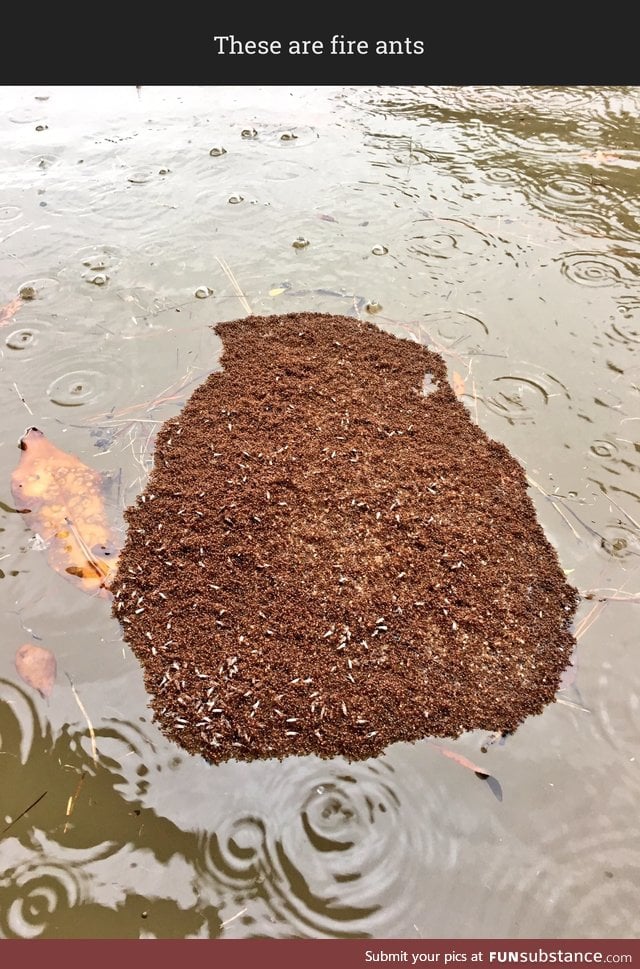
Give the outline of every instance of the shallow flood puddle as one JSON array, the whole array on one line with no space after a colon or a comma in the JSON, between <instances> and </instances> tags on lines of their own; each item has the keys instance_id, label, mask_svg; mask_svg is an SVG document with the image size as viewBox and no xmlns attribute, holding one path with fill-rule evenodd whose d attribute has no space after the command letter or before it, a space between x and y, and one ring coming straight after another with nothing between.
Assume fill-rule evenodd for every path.
<instances>
[{"instance_id":1,"label":"shallow flood puddle","mask_svg":"<svg viewBox=\"0 0 640 969\"><path fill-rule=\"evenodd\" d=\"M637 934L638 849L633 837L639 786L635 739L640 721L640 675L632 630L639 588L638 383L640 245L638 95L635 89L182 89L5 89L1 92L0 335L4 429L0 454L0 594L5 622L0 660L0 933L6 936L402 936L629 937ZM242 316L309 310L360 317L445 355L454 392L480 426L522 461L541 523L573 585L586 594L573 625L579 647L554 704L504 741L478 732L453 740L394 745L383 756L360 763L303 758L212 766L169 743L151 722L140 667L123 641L106 599L81 593L48 567L45 547L16 511L10 488L19 439L31 424L105 478L108 517L124 538L123 510L145 486L158 428L206 378L221 347L209 324ZM14 664L17 649L27 642L52 650L58 675L48 700L21 680Z\"/></svg>"}]
</instances>

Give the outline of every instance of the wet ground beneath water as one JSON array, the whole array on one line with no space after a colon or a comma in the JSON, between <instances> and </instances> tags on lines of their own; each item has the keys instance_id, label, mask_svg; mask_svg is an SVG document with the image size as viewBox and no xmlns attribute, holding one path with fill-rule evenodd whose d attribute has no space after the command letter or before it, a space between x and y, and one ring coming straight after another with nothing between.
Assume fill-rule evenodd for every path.
<instances>
[{"instance_id":1,"label":"wet ground beneath water","mask_svg":"<svg viewBox=\"0 0 640 969\"><path fill-rule=\"evenodd\" d=\"M34 291L0 316L0 600L4 624L0 654L0 872L0 935L11 937L634 937L640 930L640 845L638 839L640 684L637 635L640 550L640 94L636 88L145 88L3 89L0 93L0 306L9 307L22 286ZM355 763L304 758L210 766L167 742L152 723L138 663L125 645L107 600L84 594L49 568L44 552L13 507L9 483L25 428L36 424L53 442L104 474L109 516L120 530L123 510L142 488L152 462L154 433L217 364L221 344L208 325L249 313L309 310L359 316L444 354L455 390L487 434L505 443L526 469L540 520L571 582L586 594L574 624L579 648L556 702L504 741L475 732L457 740L394 745L381 758ZM56 654L59 677L49 701L21 682L13 665L16 649L30 640ZM491 774L490 782L476 777L468 762Z\"/></svg>"}]
</instances>

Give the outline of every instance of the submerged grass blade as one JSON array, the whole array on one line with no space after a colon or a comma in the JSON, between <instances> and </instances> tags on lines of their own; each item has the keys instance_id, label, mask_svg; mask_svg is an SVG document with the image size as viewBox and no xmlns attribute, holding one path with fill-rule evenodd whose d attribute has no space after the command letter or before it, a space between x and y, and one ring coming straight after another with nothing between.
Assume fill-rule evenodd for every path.
<instances>
[{"instance_id":1,"label":"submerged grass blade","mask_svg":"<svg viewBox=\"0 0 640 969\"><path fill-rule=\"evenodd\" d=\"M225 274L230 281L239 300L248 315L252 315L252 310L249 303L240 286L233 272L224 258L216 256L217 261Z\"/></svg>"},{"instance_id":2,"label":"submerged grass blade","mask_svg":"<svg viewBox=\"0 0 640 969\"><path fill-rule=\"evenodd\" d=\"M96 741L94 727L72 681L68 674L67 674L74 697L85 719L87 724L91 742L92 758L95 766L97 767L98 763Z\"/></svg>"},{"instance_id":3,"label":"submerged grass blade","mask_svg":"<svg viewBox=\"0 0 640 969\"><path fill-rule=\"evenodd\" d=\"M45 791L5 827L0 833L0 837L2 837L20 820L31 810L47 795L48 791Z\"/></svg>"}]
</instances>

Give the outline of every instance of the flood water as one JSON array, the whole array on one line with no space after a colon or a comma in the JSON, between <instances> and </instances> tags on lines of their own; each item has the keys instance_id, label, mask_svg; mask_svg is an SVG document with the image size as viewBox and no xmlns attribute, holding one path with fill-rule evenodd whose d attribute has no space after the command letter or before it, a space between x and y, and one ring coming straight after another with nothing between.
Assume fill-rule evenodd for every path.
<instances>
[{"instance_id":1,"label":"flood water","mask_svg":"<svg viewBox=\"0 0 640 969\"><path fill-rule=\"evenodd\" d=\"M0 305L9 304L25 284L36 292L0 325L0 598L3 626L0 654L0 880L0 935L8 937L636 937L640 931L640 844L638 839L640 695L638 640L640 528L640 89L591 88L76 88L0 89ZM151 721L141 673L105 600L84 594L50 568L41 545L14 509L10 487L20 437L31 424L105 476L108 514L122 535L122 511L142 488L152 462L154 432L218 364L220 342L208 325L247 314L315 310L360 316L442 352L473 419L510 449L526 468L540 521L572 583L589 595L576 614L577 654L555 703L502 742L475 732L456 740L394 745L379 759L356 763L305 758L210 766L165 740ZM59 677L48 702L18 678L13 657L23 642L39 643L56 653ZM468 758L500 782L491 785L442 751Z\"/></svg>"}]
</instances>

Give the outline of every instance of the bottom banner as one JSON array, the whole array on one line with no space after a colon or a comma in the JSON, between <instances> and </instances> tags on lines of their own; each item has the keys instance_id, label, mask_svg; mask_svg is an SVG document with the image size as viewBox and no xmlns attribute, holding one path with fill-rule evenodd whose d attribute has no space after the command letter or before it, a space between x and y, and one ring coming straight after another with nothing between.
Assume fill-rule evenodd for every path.
<instances>
[{"instance_id":1,"label":"bottom banner","mask_svg":"<svg viewBox=\"0 0 640 969\"><path fill-rule=\"evenodd\" d=\"M80 966L90 969L110 969L137 966L141 958L153 958L154 969L175 969L177 960L182 960L191 969L210 969L227 966L242 969L268 969L272 966L283 969L353 969L398 964L409 966L434 965L441 969L462 964L481 964L488 968L510 964L554 966L558 964L619 965L640 969L640 940L512 940L505 939L357 940L279 940L262 938L250 940L6 940L0 943L0 951L7 966L12 957L20 960L21 969L42 968L48 959L67 967ZM154 942L153 951L140 949L143 942Z\"/></svg>"}]
</instances>

